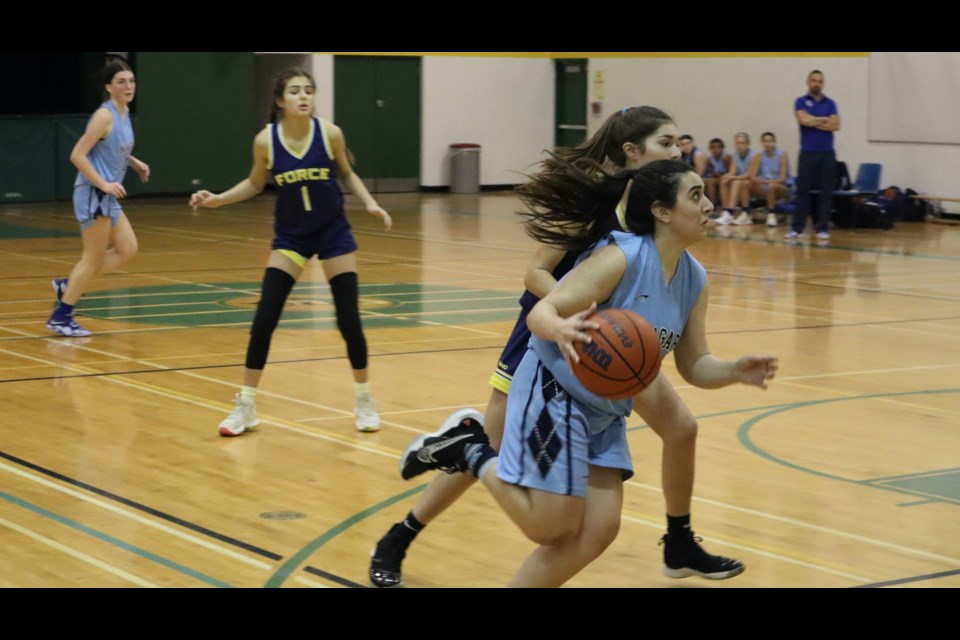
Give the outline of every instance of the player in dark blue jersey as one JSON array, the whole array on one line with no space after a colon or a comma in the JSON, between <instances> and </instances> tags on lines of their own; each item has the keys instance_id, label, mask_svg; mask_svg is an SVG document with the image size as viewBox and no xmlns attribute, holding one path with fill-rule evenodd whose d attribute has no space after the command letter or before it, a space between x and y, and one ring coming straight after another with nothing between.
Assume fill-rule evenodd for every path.
<instances>
[{"instance_id":1,"label":"player in dark blue jersey","mask_svg":"<svg viewBox=\"0 0 960 640\"><path fill-rule=\"evenodd\" d=\"M362 201L369 213L382 219L387 230L393 225L389 214L379 206L353 170L342 130L331 122L313 116L315 84L311 74L298 70L290 70L278 75L274 85L271 121L254 139L253 164L249 177L221 194L198 190L190 199L190 206L214 208L249 199L262 192L269 176L276 183L275 234L262 285L261 297L251 330L241 388L235 399L236 407L219 425L221 436L236 436L255 429L261 421L256 417L255 396L266 361L272 334L278 323L286 300L307 261L315 255L320 259L334 299L337 325L345 341L355 383L355 426L359 431L378 431L381 423L368 387L367 348L358 309L357 246L344 211L343 197L337 182L338 178Z\"/></svg>"}]
</instances>

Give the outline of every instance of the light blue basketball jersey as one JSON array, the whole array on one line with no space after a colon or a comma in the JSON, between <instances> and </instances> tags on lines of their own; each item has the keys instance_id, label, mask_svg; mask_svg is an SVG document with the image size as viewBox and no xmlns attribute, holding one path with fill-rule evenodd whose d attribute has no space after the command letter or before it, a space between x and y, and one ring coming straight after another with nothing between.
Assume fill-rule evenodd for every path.
<instances>
[{"instance_id":1,"label":"light blue basketball jersey","mask_svg":"<svg viewBox=\"0 0 960 640\"><path fill-rule=\"evenodd\" d=\"M735 175L741 176L746 174L751 160L755 153L753 150L749 150L746 156L742 157L736 152L732 153L735 164Z\"/></svg>"},{"instance_id":2,"label":"light blue basketball jersey","mask_svg":"<svg viewBox=\"0 0 960 640\"><path fill-rule=\"evenodd\" d=\"M598 310L610 308L624 308L635 312L647 319L657 332L660 342L661 352L664 356L674 349L680 340L688 317L706 283L706 272L697 260L686 251L681 254L675 275L669 283L665 281L661 260L653 237L649 235L639 236L626 232L614 231L597 243L591 251L584 253L580 260L584 260L594 251L608 244L614 244L625 253L627 264L624 275L610 299L598 305ZM541 339L534 335L530 339L529 345L563 388L574 398L599 411L629 416L632 410L632 397L625 400L608 400L589 392L579 382L564 360L555 342Z\"/></svg>"},{"instance_id":3,"label":"light blue basketball jersey","mask_svg":"<svg viewBox=\"0 0 960 640\"><path fill-rule=\"evenodd\" d=\"M127 169L127 162L132 153L134 146L134 136L129 111L123 117L117 110L112 100L108 100L100 106L109 110L113 117L113 123L110 133L104 138L98 141L88 154L88 158L96 171L105 181L110 182L122 183ZM92 183L79 171L74 186L92 186Z\"/></svg>"},{"instance_id":4,"label":"light blue basketball jersey","mask_svg":"<svg viewBox=\"0 0 960 640\"><path fill-rule=\"evenodd\" d=\"M708 178L716 178L726 174L727 170L725 160L728 155L729 154L725 153L719 158L715 158L712 154L708 154L708 160L704 176Z\"/></svg>"},{"instance_id":5,"label":"light blue basketball jersey","mask_svg":"<svg viewBox=\"0 0 960 640\"><path fill-rule=\"evenodd\" d=\"M778 179L780 176L780 165L782 153L781 149L776 149L772 157L767 155L766 152L761 152L761 157L759 173L759 177L765 179Z\"/></svg>"}]
</instances>

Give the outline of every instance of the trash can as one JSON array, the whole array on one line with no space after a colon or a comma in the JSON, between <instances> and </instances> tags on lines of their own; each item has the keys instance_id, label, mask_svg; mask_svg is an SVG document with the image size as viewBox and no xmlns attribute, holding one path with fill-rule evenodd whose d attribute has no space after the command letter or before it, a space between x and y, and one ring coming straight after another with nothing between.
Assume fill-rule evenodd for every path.
<instances>
[{"instance_id":1,"label":"trash can","mask_svg":"<svg viewBox=\"0 0 960 640\"><path fill-rule=\"evenodd\" d=\"M459 143L450 145L450 192L455 193L479 193L480 153L481 145L472 143Z\"/></svg>"}]
</instances>

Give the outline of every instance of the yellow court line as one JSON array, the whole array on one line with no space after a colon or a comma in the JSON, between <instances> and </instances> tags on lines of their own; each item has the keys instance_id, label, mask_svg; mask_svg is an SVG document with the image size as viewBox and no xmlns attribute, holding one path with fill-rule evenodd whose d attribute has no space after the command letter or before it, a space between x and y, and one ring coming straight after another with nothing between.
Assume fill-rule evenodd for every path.
<instances>
[{"instance_id":1,"label":"yellow court line","mask_svg":"<svg viewBox=\"0 0 960 640\"><path fill-rule=\"evenodd\" d=\"M385 416L414 413L419 413L448 410L457 410L469 407L477 408L487 406L487 400L474 403L465 403L462 405L440 406L436 406L413 409L390 411L378 413L381 417ZM298 419L297 422L303 422L324 421L338 419L337 417L326 417L322 418L312 418Z\"/></svg>"},{"instance_id":2,"label":"yellow court line","mask_svg":"<svg viewBox=\"0 0 960 640\"><path fill-rule=\"evenodd\" d=\"M944 407L939 407L928 405L921 405L899 399L895 397L870 397L863 400L880 401L896 405L919 409L923 412L940 412L955 415L960 415L960 412L951 410ZM848 392L840 390L836 391L829 386L825 387L806 385L793 382L791 378L776 379L781 383L785 383L791 386L818 393L829 392L841 398L846 397L853 399L860 398L859 394L852 394ZM941 366L934 365L928 368L940 368ZM907 370L915 370L919 368L910 368ZM817 376L805 376L804 378L809 378ZM947 366L960 366L960 365L944 365Z\"/></svg>"},{"instance_id":3,"label":"yellow court line","mask_svg":"<svg viewBox=\"0 0 960 640\"><path fill-rule=\"evenodd\" d=\"M222 412L228 411L230 407L224 403L212 402L205 399L185 393L168 390L162 387L138 381L131 381L119 375L105 375L100 378L108 382L165 397L215 411ZM295 423L268 416L259 415L261 422L311 437L344 445L379 455L399 459L400 453L393 449L380 449L358 443L338 434L310 431L299 428ZM0 348L0 353L6 353L32 360L58 366L80 373L102 373L76 365L64 365ZM208 378L187 372L176 372L206 380ZM329 408L335 411L340 411L347 415L354 415L350 412ZM303 404L311 404L304 401L290 399ZM208 379L213 382L228 384L214 379Z\"/></svg>"},{"instance_id":4,"label":"yellow court line","mask_svg":"<svg viewBox=\"0 0 960 640\"><path fill-rule=\"evenodd\" d=\"M950 332L942 332L926 331L903 326L883 325L877 325L876 328L908 333L934 336L941 339L946 338L954 340L960 340L960 336ZM930 322L932 321L917 320L912 322Z\"/></svg>"},{"instance_id":5,"label":"yellow court line","mask_svg":"<svg viewBox=\"0 0 960 640\"><path fill-rule=\"evenodd\" d=\"M698 502L795 526L810 529L867 544L873 545L911 555L946 563L956 566L960 565L960 559L945 556L871 538L783 516L773 514L710 499L694 496L693 501ZM659 487L630 480L624 484L660 494L663 490ZM662 529L663 524L656 525Z\"/></svg>"},{"instance_id":6,"label":"yellow court line","mask_svg":"<svg viewBox=\"0 0 960 640\"><path fill-rule=\"evenodd\" d=\"M740 57L755 58L759 57L784 58L807 57L868 57L870 52L765 52L750 51L746 52L312 52L316 55L331 55L407 57L484 57L542 59L579 59L602 58L719 58Z\"/></svg>"},{"instance_id":7,"label":"yellow court line","mask_svg":"<svg viewBox=\"0 0 960 640\"><path fill-rule=\"evenodd\" d=\"M821 392L829 389L818 387L799 385L794 382L798 380L813 380L831 378L877 374L898 373L956 367L960 367L960 363L952 364L925 365L909 367L864 370L830 373L822 373L792 376L777 376L771 384L786 383L791 383L795 386L809 390ZM675 384L675 389L697 389L692 384Z\"/></svg>"},{"instance_id":8,"label":"yellow court line","mask_svg":"<svg viewBox=\"0 0 960 640\"><path fill-rule=\"evenodd\" d=\"M725 546L749 553L813 570L837 576L863 583L875 582L877 580L854 574L777 553L728 541L711 536L710 542L721 546ZM622 513L621 519L662 531L664 524Z\"/></svg>"},{"instance_id":9,"label":"yellow court line","mask_svg":"<svg viewBox=\"0 0 960 640\"><path fill-rule=\"evenodd\" d=\"M912 409L917 409L924 413L932 412L933 413L943 413L953 415L960 415L960 411L954 410L944 407L929 405L923 405L898 399L894 397L888 398L879 397L881 398L871 398L872 400L876 400L900 406L908 407Z\"/></svg>"},{"instance_id":10,"label":"yellow court line","mask_svg":"<svg viewBox=\"0 0 960 640\"><path fill-rule=\"evenodd\" d=\"M956 363L944 364L922 365L907 367L903 367L865 370L831 373L823 373L795 376L777 377L775 381L791 381L808 379L829 378L848 376L855 376L890 373L900 373L912 371L921 371L933 369L960 367L960 362Z\"/></svg>"},{"instance_id":11,"label":"yellow court line","mask_svg":"<svg viewBox=\"0 0 960 640\"><path fill-rule=\"evenodd\" d=\"M41 543L128 581L145 588L159 588L159 586L112 565L106 563L42 535L20 526L1 517L0 524Z\"/></svg>"}]
</instances>

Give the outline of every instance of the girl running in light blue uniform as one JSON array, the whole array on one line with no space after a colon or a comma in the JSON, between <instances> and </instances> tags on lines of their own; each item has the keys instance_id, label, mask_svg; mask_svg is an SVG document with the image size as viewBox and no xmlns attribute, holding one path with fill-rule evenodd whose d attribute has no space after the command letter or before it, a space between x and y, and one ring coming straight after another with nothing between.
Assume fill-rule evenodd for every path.
<instances>
[{"instance_id":1,"label":"girl running in light blue uniform","mask_svg":"<svg viewBox=\"0 0 960 640\"><path fill-rule=\"evenodd\" d=\"M624 184L620 194L613 194L608 207L592 212L591 230L576 249L541 244L527 268L524 279L527 289L520 298L520 313L489 383L493 387L484 415L473 409L461 409L450 415L443 423L454 425L467 418L481 422L494 447L498 446L503 433L508 394L514 373L525 355L531 334L527 324L527 315L534 306L573 266L581 254L594 242L613 229L626 229L623 198ZM613 113L593 135L575 148L558 148L555 152L559 159L545 159L544 166L549 167L560 161L570 162L590 160L620 169L634 169L656 160L680 158L679 132L671 117L660 109L650 106L624 108ZM477 479L471 474L437 474L404 519L394 524L377 543L371 555L369 578L376 587L395 587L402 582L401 568L408 547L424 528L454 502ZM693 484L696 433L687 431L687 425L671 423L653 423L651 427L664 442L663 486L668 516L690 516Z\"/></svg>"},{"instance_id":2,"label":"girl running in light blue uniform","mask_svg":"<svg viewBox=\"0 0 960 640\"><path fill-rule=\"evenodd\" d=\"M118 201L127 195L122 183L128 166L133 168L143 182L148 180L150 172L148 165L133 157L134 136L130 120L129 106L134 98L136 85L133 73L125 62L117 60L108 64L102 74L108 98L92 116L83 135L77 142L69 158L79 171L74 186L73 201L83 240L83 254L68 278L56 278L51 282L59 304L47 322L47 328L65 336L76 337L88 336L92 333L74 321L74 307L96 276L113 270L133 259L138 247L137 238Z\"/></svg>"},{"instance_id":3,"label":"girl running in light blue uniform","mask_svg":"<svg viewBox=\"0 0 960 640\"><path fill-rule=\"evenodd\" d=\"M765 388L777 369L778 359L767 355L744 356L733 362L711 355L705 333L708 290L703 269L686 249L703 237L713 204L703 195L703 181L690 165L674 160L663 160L598 181L594 174L573 165L536 176L520 190L530 209L527 226L536 239L561 246L576 246L578 239L569 235L569 228L578 228L603 202L632 180L625 218L632 236L613 231L531 310L528 323L534 337L513 379L508 400L506 427L499 459L474 419L467 419L411 443L401 459L401 475L406 479L435 468L474 473L528 538L540 545L516 573L510 586L560 586L604 552L618 534L623 498L623 481L633 473L625 432L625 417L635 410L646 423L696 425L694 418L663 373L631 400L615 402L592 395L575 382L569 364L577 359L573 343L589 341L585 330L598 326L587 319L599 306L633 308L658 326L662 350L674 352L678 370L687 382L702 388L718 388L739 382ZM668 518L663 572L674 578L698 575L712 579L730 578L745 570L740 561L708 554L696 542L687 516Z\"/></svg>"}]
</instances>

